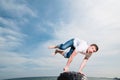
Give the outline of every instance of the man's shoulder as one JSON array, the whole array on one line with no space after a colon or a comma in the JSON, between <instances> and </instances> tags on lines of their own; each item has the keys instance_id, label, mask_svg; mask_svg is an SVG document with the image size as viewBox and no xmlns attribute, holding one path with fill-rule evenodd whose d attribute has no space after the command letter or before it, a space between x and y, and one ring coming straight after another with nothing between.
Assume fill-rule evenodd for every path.
<instances>
[{"instance_id":1,"label":"man's shoulder","mask_svg":"<svg viewBox=\"0 0 120 80\"><path fill-rule=\"evenodd\" d=\"M80 41L80 46L84 48L88 47L88 45L87 41L83 40Z\"/></svg>"},{"instance_id":2,"label":"man's shoulder","mask_svg":"<svg viewBox=\"0 0 120 80\"><path fill-rule=\"evenodd\" d=\"M83 46L88 46L88 45L87 41L83 40L84 39L74 38L74 42L76 45Z\"/></svg>"}]
</instances>

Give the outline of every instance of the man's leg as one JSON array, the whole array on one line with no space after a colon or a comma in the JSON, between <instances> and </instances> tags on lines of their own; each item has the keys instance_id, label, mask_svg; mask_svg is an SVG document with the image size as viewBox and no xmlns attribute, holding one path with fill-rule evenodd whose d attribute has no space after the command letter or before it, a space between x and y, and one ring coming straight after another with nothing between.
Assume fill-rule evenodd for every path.
<instances>
[{"instance_id":1,"label":"man's leg","mask_svg":"<svg viewBox=\"0 0 120 80\"><path fill-rule=\"evenodd\" d=\"M51 46L47 47L50 49L54 49L57 48L63 50L67 49L69 47L73 46L73 40L75 39L72 39L68 41L63 44L55 45L56 46Z\"/></svg>"},{"instance_id":2,"label":"man's leg","mask_svg":"<svg viewBox=\"0 0 120 80\"><path fill-rule=\"evenodd\" d=\"M71 39L63 44L58 45L57 47L62 50L64 50L68 48L73 46L73 43L74 39Z\"/></svg>"},{"instance_id":3,"label":"man's leg","mask_svg":"<svg viewBox=\"0 0 120 80\"><path fill-rule=\"evenodd\" d=\"M74 46L72 46L69 51L70 52L65 53L64 56L65 58L69 58L75 49Z\"/></svg>"},{"instance_id":4,"label":"man's leg","mask_svg":"<svg viewBox=\"0 0 120 80\"><path fill-rule=\"evenodd\" d=\"M75 39L72 39L68 41L63 44L60 44L56 46L50 46L47 48L52 49L59 48L55 50L54 54L55 56L58 52L59 53L64 56L64 53L66 52L62 51L68 48L73 46L73 40ZM61 50L58 50L59 49Z\"/></svg>"}]
</instances>

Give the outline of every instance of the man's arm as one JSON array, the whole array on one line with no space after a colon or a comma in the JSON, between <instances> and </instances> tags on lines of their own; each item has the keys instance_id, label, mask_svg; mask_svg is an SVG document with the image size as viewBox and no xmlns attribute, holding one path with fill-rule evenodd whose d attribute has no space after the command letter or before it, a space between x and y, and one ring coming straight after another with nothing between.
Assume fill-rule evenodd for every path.
<instances>
[{"instance_id":1,"label":"man's arm","mask_svg":"<svg viewBox=\"0 0 120 80\"><path fill-rule=\"evenodd\" d=\"M65 66L64 70L66 73L69 69L70 63L71 63L73 59L76 55L77 54L75 50L74 50L67 62L66 66Z\"/></svg>"},{"instance_id":2,"label":"man's arm","mask_svg":"<svg viewBox=\"0 0 120 80\"><path fill-rule=\"evenodd\" d=\"M79 71L82 75L83 74L82 71L86 64L88 60L88 56L87 58L86 55L82 62L80 66Z\"/></svg>"}]
</instances>

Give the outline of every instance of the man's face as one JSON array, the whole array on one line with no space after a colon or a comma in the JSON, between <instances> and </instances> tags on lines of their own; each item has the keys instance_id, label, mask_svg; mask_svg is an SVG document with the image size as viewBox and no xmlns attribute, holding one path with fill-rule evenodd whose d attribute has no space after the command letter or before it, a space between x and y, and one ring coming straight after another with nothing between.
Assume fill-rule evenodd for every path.
<instances>
[{"instance_id":1,"label":"man's face","mask_svg":"<svg viewBox=\"0 0 120 80\"><path fill-rule=\"evenodd\" d=\"M87 51L88 53L92 53L97 51L96 50L95 46L90 46Z\"/></svg>"}]
</instances>

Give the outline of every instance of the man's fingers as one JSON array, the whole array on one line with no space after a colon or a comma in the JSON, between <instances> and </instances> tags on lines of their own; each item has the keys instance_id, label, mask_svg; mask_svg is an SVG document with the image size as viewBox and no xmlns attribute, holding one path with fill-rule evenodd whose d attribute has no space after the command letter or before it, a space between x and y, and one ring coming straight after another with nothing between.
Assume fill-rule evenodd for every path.
<instances>
[{"instance_id":1,"label":"man's fingers","mask_svg":"<svg viewBox=\"0 0 120 80\"><path fill-rule=\"evenodd\" d=\"M64 72L68 72L69 70L69 68L63 68Z\"/></svg>"},{"instance_id":2,"label":"man's fingers","mask_svg":"<svg viewBox=\"0 0 120 80\"><path fill-rule=\"evenodd\" d=\"M77 72L80 74L84 76L86 75L80 72Z\"/></svg>"}]
</instances>

